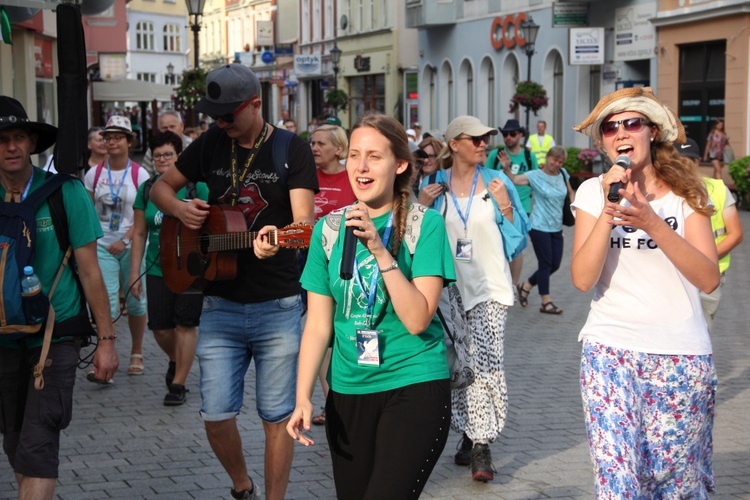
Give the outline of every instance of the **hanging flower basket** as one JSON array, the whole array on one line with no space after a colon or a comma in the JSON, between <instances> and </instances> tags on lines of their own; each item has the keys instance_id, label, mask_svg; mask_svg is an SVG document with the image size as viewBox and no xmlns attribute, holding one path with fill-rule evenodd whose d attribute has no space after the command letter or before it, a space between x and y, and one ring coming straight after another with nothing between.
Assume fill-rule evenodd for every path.
<instances>
[{"instance_id":1,"label":"hanging flower basket","mask_svg":"<svg viewBox=\"0 0 750 500\"><path fill-rule=\"evenodd\" d=\"M207 71L201 67L197 69L191 69L183 71L180 85L174 88L174 92L173 99L175 107L178 111L185 112L193 108L201 98L205 95L206 85L206 79Z\"/></svg>"},{"instance_id":2,"label":"hanging flower basket","mask_svg":"<svg viewBox=\"0 0 750 500\"><path fill-rule=\"evenodd\" d=\"M548 98L545 89L538 83L531 81L518 82L515 93L510 102L510 106L509 113L515 113L518 109L520 105L533 111L534 115L537 115L538 110L548 105Z\"/></svg>"}]
</instances>

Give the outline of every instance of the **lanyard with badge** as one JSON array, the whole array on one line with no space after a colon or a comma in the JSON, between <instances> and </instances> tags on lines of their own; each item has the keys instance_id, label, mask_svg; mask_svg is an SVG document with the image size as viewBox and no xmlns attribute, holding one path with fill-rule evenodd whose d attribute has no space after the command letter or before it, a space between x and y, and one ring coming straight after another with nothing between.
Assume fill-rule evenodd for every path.
<instances>
[{"instance_id":1,"label":"lanyard with badge","mask_svg":"<svg viewBox=\"0 0 750 500\"><path fill-rule=\"evenodd\" d=\"M366 329L357 329L356 333L357 353L358 358L357 361L359 365L367 365L380 366L379 345L379 335L383 330L372 329L373 317L373 312L377 291L377 284L380 273L377 264L374 267L370 281L369 289L364 288L364 282L360 272L360 267L358 261L355 256L353 271L353 276L363 295L367 293L368 299L366 313ZM384 235L382 239L382 244L386 249L390 239L393 223L393 213L391 212L386 226Z\"/></svg>"},{"instance_id":2,"label":"lanyard with badge","mask_svg":"<svg viewBox=\"0 0 750 500\"><path fill-rule=\"evenodd\" d=\"M232 142L230 157L231 171L232 192L230 205L235 206L239 197L239 184L246 176L255 158L258 151L265 140L268 129L268 124L264 122L263 128L255 143L250 151L242 173L238 179L237 167L238 163L237 144L236 138Z\"/></svg>"},{"instance_id":3,"label":"lanyard with badge","mask_svg":"<svg viewBox=\"0 0 750 500\"><path fill-rule=\"evenodd\" d=\"M116 192L114 189L111 168L109 160L107 160L107 169L109 184L110 195L113 202L113 210L110 217L109 228L112 231L119 231L122 218L123 208L123 204L120 195L121 190L124 184L129 170L131 166L131 161L129 158Z\"/></svg>"},{"instance_id":4,"label":"lanyard with badge","mask_svg":"<svg viewBox=\"0 0 750 500\"><path fill-rule=\"evenodd\" d=\"M472 240L468 238L468 220L477 184L478 183L479 169L476 168L474 178L465 213L462 211L457 198L452 188L449 190L455 207L464 227L464 238L457 238L455 257L456 261L470 262L472 258ZM452 168L451 170L449 180L452 187Z\"/></svg>"}]
</instances>

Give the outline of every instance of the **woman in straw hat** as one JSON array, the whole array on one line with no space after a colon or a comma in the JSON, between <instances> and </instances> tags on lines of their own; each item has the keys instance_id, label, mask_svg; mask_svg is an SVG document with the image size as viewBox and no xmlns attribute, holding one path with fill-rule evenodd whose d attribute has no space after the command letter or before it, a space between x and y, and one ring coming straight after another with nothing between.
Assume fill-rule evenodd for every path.
<instances>
[{"instance_id":1,"label":"woman in straw hat","mask_svg":"<svg viewBox=\"0 0 750 500\"><path fill-rule=\"evenodd\" d=\"M611 160L625 154L630 160L630 170L616 164L604 175L588 180L579 188L573 207L577 216L571 271L574 285L585 292L595 287L590 313L578 339L582 340L581 387L591 454L595 467L598 498L705 498L714 488L712 465L712 433L716 379L710 338L701 307L699 291L711 292L720 281L709 217L714 212L702 182L688 161L682 158L671 143L685 141L684 130L677 117L646 88L627 88L604 96L589 116L574 129L600 141ZM606 201L614 184L621 183L618 202Z\"/></svg>"}]
</instances>

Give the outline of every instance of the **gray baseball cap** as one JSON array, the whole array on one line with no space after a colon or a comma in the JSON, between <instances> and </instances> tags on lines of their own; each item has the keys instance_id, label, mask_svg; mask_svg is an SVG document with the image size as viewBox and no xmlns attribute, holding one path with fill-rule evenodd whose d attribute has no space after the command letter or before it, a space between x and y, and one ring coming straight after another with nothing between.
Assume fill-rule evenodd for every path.
<instances>
[{"instance_id":1,"label":"gray baseball cap","mask_svg":"<svg viewBox=\"0 0 750 500\"><path fill-rule=\"evenodd\" d=\"M227 64L210 72L206 78L206 94L196 105L196 111L212 116L224 115L231 113L247 100L260 95L260 81L251 69L241 64Z\"/></svg>"}]
</instances>

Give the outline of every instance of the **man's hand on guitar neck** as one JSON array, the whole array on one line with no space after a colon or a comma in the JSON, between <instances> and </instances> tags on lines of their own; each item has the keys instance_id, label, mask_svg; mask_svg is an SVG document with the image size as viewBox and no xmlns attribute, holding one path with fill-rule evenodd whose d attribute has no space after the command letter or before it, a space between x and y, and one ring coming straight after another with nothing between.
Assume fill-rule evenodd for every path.
<instances>
[{"instance_id":1,"label":"man's hand on guitar neck","mask_svg":"<svg viewBox=\"0 0 750 500\"><path fill-rule=\"evenodd\" d=\"M204 201L197 198L195 198L188 201L185 201L177 205L177 209L174 215L187 227L193 230L197 230L202 227L209 213L210 205Z\"/></svg>"},{"instance_id":2,"label":"man's hand on guitar neck","mask_svg":"<svg viewBox=\"0 0 750 500\"><path fill-rule=\"evenodd\" d=\"M277 230L277 227L271 225L267 225L260 229L256 238L253 244L253 249L255 254L258 259L266 259L272 257L279 251L279 245L273 245L270 243L268 233Z\"/></svg>"}]
</instances>

